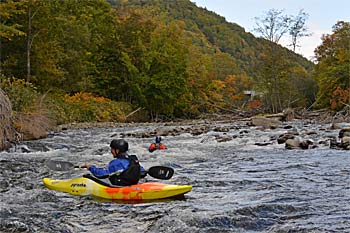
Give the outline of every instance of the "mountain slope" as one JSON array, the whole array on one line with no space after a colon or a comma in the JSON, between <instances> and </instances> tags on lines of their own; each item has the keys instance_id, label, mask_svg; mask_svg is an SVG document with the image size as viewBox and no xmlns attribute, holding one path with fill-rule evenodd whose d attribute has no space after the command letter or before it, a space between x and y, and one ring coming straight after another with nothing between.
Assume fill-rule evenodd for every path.
<instances>
[{"instance_id":1,"label":"mountain slope","mask_svg":"<svg viewBox=\"0 0 350 233\"><path fill-rule=\"evenodd\" d=\"M213 53L220 52L229 54L232 58L234 63L238 65L237 73L245 73L256 78L258 75L256 68L261 59L261 54L268 52L267 48L273 47L283 53L292 61L303 67L307 70L311 70L314 64L305 58L283 47L261 38L257 38L252 34L245 31L244 28L234 23L227 22L224 17L200 7L198 7L193 3L188 0L177 0L169 1L149 0L145 1L135 0L110 0L111 4L116 7L131 8L144 8L149 7L159 9L157 12L160 18L165 14L166 20L181 20L185 22L188 33L194 43L198 44L207 53Z\"/></svg>"}]
</instances>

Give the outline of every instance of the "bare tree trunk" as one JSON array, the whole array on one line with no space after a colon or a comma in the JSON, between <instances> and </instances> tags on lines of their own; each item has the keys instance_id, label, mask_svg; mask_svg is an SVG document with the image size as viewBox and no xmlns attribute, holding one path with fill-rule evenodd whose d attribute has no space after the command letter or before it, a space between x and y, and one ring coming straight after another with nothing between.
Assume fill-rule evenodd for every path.
<instances>
[{"instance_id":1,"label":"bare tree trunk","mask_svg":"<svg viewBox=\"0 0 350 233\"><path fill-rule=\"evenodd\" d=\"M28 15L28 24L27 41L27 77L26 81L29 82L31 81L31 63L30 59L31 45L31 34L32 28L31 21L32 23L31 8L31 1L29 2Z\"/></svg>"}]
</instances>

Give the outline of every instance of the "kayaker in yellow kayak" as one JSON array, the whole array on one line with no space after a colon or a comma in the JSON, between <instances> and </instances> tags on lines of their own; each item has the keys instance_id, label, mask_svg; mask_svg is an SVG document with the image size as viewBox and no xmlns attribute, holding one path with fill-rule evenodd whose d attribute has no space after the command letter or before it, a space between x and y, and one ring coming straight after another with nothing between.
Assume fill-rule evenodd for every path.
<instances>
[{"instance_id":1,"label":"kayaker in yellow kayak","mask_svg":"<svg viewBox=\"0 0 350 233\"><path fill-rule=\"evenodd\" d=\"M97 168L95 165L85 164L85 167L96 177L100 179L109 178L110 182L114 185L123 186L127 186L137 184L141 177L144 177L147 173L143 167L140 164L136 155L128 155L127 150L128 152L129 147L128 142L123 139L115 139L110 142L111 152L114 159L110 162L106 168Z\"/></svg>"}]
</instances>

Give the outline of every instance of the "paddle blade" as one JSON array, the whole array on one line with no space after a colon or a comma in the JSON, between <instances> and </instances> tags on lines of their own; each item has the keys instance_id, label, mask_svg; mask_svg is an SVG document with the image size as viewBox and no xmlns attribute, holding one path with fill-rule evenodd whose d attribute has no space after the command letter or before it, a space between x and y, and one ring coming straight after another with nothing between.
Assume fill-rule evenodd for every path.
<instances>
[{"instance_id":1,"label":"paddle blade","mask_svg":"<svg viewBox=\"0 0 350 233\"><path fill-rule=\"evenodd\" d=\"M66 171L71 170L75 168L74 164L71 163L66 161L56 161L50 160L46 163L47 167L48 167L53 170L58 171Z\"/></svg>"},{"instance_id":2,"label":"paddle blade","mask_svg":"<svg viewBox=\"0 0 350 233\"><path fill-rule=\"evenodd\" d=\"M174 174L174 170L173 169L169 167L159 166L155 166L150 168L149 167L148 174L149 175L155 178L160 179L166 180L170 179L173 175Z\"/></svg>"}]
</instances>

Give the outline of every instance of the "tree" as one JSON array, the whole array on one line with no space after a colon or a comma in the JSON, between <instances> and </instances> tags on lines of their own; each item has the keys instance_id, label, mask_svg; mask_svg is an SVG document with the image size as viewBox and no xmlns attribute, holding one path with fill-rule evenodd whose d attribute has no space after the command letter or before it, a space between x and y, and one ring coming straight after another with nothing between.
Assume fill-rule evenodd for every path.
<instances>
[{"instance_id":1,"label":"tree","mask_svg":"<svg viewBox=\"0 0 350 233\"><path fill-rule=\"evenodd\" d=\"M148 12L144 10L140 11L125 11L121 10L116 12L115 20L116 22L114 33L107 35L101 44L99 52L99 56L96 60L97 73L94 78L94 83L97 93L115 100L139 104L144 107L146 103L144 92L146 86L150 78L146 71L150 69L151 61L147 54L150 53L151 41L151 35L157 26L156 21L152 19Z\"/></svg>"},{"instance_id":2,"label":"tree","mask_svg":"<svg viewBox=\"0 0 350 233\"><path fill-rule=\"evenodd\" d=\"M296 47L298 47L298 39L302 37L309 36L312 34L308 33L308 30L305 24L308 17L308 14L302 10L300 10L298 15L294 17L291 18L291 23L289 31L290 37L291 35L292 44L291 44L293 52L295 52Z\"/></svg>"},{"instance_id":3,"label":"tree","mask_svg":"<svg viewBox=\"0 0 350 233\"><path fill-rule=\"evenodd\" d=\"M288 78L290 67L284 53L279 52L271 50L270 48L266 48L266 52L261 55L260 63L258 66L260 77L259 75L257 83L258 85L256 88L258 93L263 93L264 104L267 110L275 113L283 110L287 105L285 104L286 100L284 95L287 94L285 90L288 85Z\"/></svg>"},{"instance_id":4,"label":"tree","mask_svg":"<svg viewBox=\"0 0 350 233\"><path fill-rule=\"evenodd\" d=\"M126 101L144 108L150 112L152 118L156 118L161 115L173 116L174 112L178 109L179 99L187 90L187 67L188 43L185 39L184 34L184 24L180 21L172 21L166 24L155 20L148 8L140 10L133 10L118 12L116 28L116 33L105 39L102 51L103 55L98 65L100 77L96 77L95 81L95 85L99 94L105 95L114 100Z\"/></svg>"},{"instance_id":5,"label":"tree","mask_svg":"<svg viewBox=\"0 0 350 233\"><path fill-rule=\"evenodd\" d=\"M16 19L19 15L23 15L25 12L21 7L23 3L17 1L9 0L0 2L0 75L4 73L3 62L4 58L3 57L7 55L4 51L3 47L14 39L25 36L26 34L24 31L23 27Z\"/></svg>"},{"instance_id":6,"label":"tree","mask_svg":"<svg viewBox=\"0 0 350 233\"><path fill-rule=\"evenodd\" d=\"M315 67L314 74L319 86L319 90L317 95L318 100L317 107L326 107L338 110L347 105L350 105L350 31L350 22L339 21L333 28L333 34L327 34L322 37L322 44L315 49L315 53L317 61L317 65Z\"/></svg>"},{"instance_id":7,"label":"tree","mask_svg":"<svg viewBox=\"0 0 350 233\"><path fill-rule=\"evenodd\" d=\"M212 60L213 60L211 56L202 52L202 48L196 45L192 44L189 48L189 58L187 64L187 72L189 76L187 84L186 84L190 91L184 96L185 98L184 102L186 103L182 110L187 114L194 116L198 115L202 112L204 112L210 107L208 106L209 100L209 96L206 90L211 81L215 76L213 69Z\"/></svg>"},{"instance_id":8,"label":"tree","mask_svg":"<svg viewBox=\"0 0 350 233\"><path fill-rule=\"evenodd\" d=\"M12 40L14 37L19 36L23 36L26 34L23 29L23 25L19 24L14 20L12 19L16 16L18 15L22 15L26 12L20 7L24 3L19 1L7 0L9 1L1 1L0 6L0 37L1 39Z\"/></svg>"},{"instance_id":9,"label":"tree","mask_svg":"<svg viewBox=\"0 0 350 233\"><path fill-rule=\"evenodd\" d=\"M244 96L244 91L251 90L252 90L253 85L254 83L252 79L243 73L242 75L228 75L224 81L224 85L225 85L223 93L224 99L227 106L227 108L229 108L233 106L237 108L243 108L246 103L245 94Z\"/></svg>"},{"instance_id":10,"label":"tree","mask_svg":"<svg viewBox=\"0 0 350 233\"><path fill-rule=\"evenodd\" d=\"M1 66L6 76L12 76L32 82L40 91L55 90L70 93L81 91L91 88L91 76L95 69L95 59L99 59L98 50L104 39L109 33L113 33L114 18L111 14L112 10L110 4L103 0L77 1L62 1L54 0L50 1L34 0L23 0L15 6L17 10L24 13L18 14L13 14L10 21L6 21L6 25L14 22L26 31L26 37L11 37L11 40L0 40L4 41L1 51ZM0 3L2 8L4 3ZM8 13L12 11L6 9Z\"/></svg>"},{"instance_id":11,"label":"tree","mask_svg":"<svg viewBox=\"0 0 350 233\"><path fill-rule=\"evenodd\" d=\"M170 116L173 116L178 104L179 99L183 94L187 92L187 83L188 75L187 71L188 43L184 36L184 23L181 21L172 21L167 25L159 24L152 34L151 37L151 46L147 55L150 59L150 66L146 71L150 79L145 89L145 94L147 101L147 108L157 114L162 114Z\"/></svg>"},{"instance_id":12,"label":"tree","mask_svg":"<svg viewBox=\"0 0 350 233\"><path fill-rule=\"evenodd\" d=\"M234 75L242 73L242 72L239 68L237 62L232 56L227 53L217 52L211 56L212 58L213 71L214 71L218 80L223 80L229 75Z\"/></svg>"},{"instance_id":13,"label":"tree","mask_svg":"<svg viewBox=\"0 0 350 233\"><path fill-rule=\"evenodd\" d=\"M281 111L284 107L282 96L282 87L285 87L287 78L286 73L287 67L285 55L273 45L277 44L283 35L288 32L291 19L289 16L283 15L283 10L270 9L263 18L255 18L257 26L254 30L261 34L263 38L271 42L271 43L264 48L265 52L261 54L261 61L258 67L260 71L260 76L258 80L258 91L264 94L265 105L270 111L275 112Z\"/></svg>"},{"instance_id":14,"label":"tree","mask_svg":"<svg viewBox=\"0 0 350 233\"><path fill-rule=\"evenodd\" d=\"M281 111L285 108L290 107L298 103L306 103L306 91L299 91L296 87L300 85L298 82L305 79L304 73L305 69L301 67L291 59L289 58L286 50L277 49L273 44L278 44L281 38L288 32L292 37L292 42L293 50L295 50L299 38L303 36L307 36L307 30L305 26L307 15L302 9L297 16L289 16L284 14L282 10L270 9L263 18L256 18L257 28L254 29L263 36L262 37L271 42L273 42L263 48L264 50L261 57L261 61L257 68L261 71L258 81L258 88L260 93L264 93L265 106L272 112L277 112ZM289 91L285 91L287 86Z\"/></svg>"},{"instance_id":15,"label":"tree","mask_svg":"<svg viewBox=\"0 0 350 233\"><path fill-rule=\"evenodd\" d=\"M282 36L289 31L291 19L291 17L283 14L283 10L271 9L266 13L266 15L262 17L257 17L255 18L256 22L256 28L254 28L254 32L255 31L262 35L262 37L274 43L278 44Z\"/></svg>"}]
</instances>

